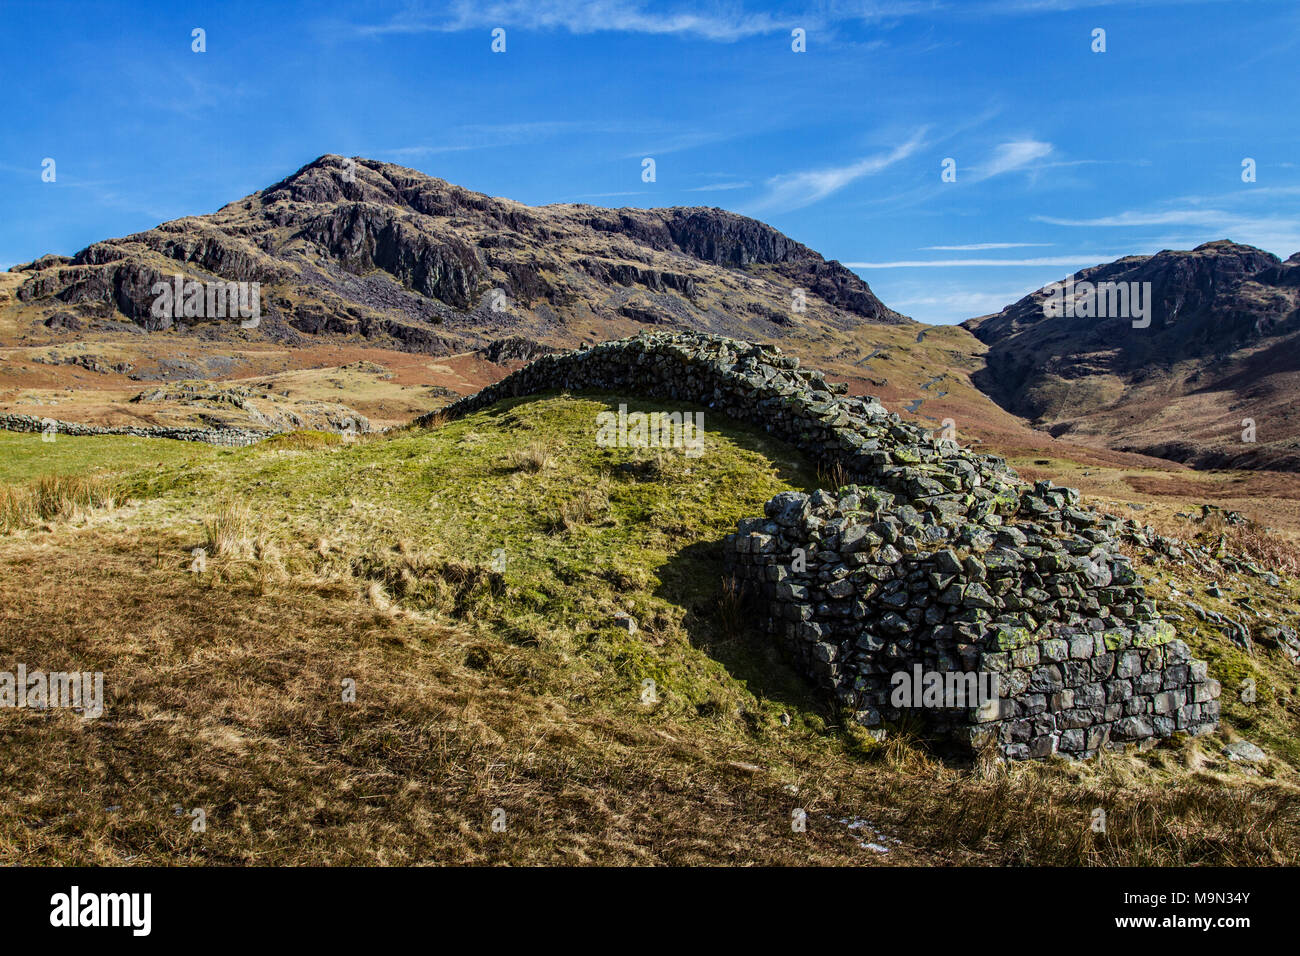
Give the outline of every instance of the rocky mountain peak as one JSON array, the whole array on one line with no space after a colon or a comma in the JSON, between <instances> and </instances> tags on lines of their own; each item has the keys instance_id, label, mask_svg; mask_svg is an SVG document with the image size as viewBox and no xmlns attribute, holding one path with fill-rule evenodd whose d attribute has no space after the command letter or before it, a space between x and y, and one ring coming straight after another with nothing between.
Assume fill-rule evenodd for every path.
<instances>
[{"instance_id":1,"label":"rocky mountain peak","mask_svg":"<svg viewBox=\"0 0 1300 956\"><path fill-rule=\"evenodd\" d=\"M1204 243L1188 251L1165 250L1150 256L1131 256L1079 271L1066 280L1072 308L1064 309L1050 287L1038 290L996 314L970 320L963 325L991 348L973 382L1006 409L1049 426L1055 434L1097 433L1118 448L1210 463L1264 456L1269 462L1293 462L1294 449L1257 447L1210 453L1204 449L1213 433L1229 438L1240 430L1241 415L1227 412L1250 389L1256 418L1291 391L1300 375L1300 275L1295 254L1285 262L1265 250L1226 239ZM1178 406L1180 396L1204 395L1217 389L1224 393L1215 401L1195 402L1203 441L1179 448L1192 422L1187 413L1178 417L1179 429L1152 416ZM1275 423L1284 413L1273 410ZM1092 299L1083 309L1080 298Z\"/></svg>"},{"instance_id":2,"label":"rocky mountain peak","mask_svg":"<svg viewBox=\"0 0 1300 956\"><path fill-rule=\"evenodd\" d=\"M200 282L260 282L267 316L258 334L293 343L307 336L361 337L420 351L470 350L503 336L523 335L557 345L576 345L572 321L608 323L610 335L624 334L649 323L768 338L780 337L796 324L848 328L860 321L896 324L909 321L880 302L859 276L762 222L717 208L612 209L568 203L534 207L479 193L405 167L358 157L324 154L279 182L208 215L185 217L128 237L97 242L72 257L46 256L18 269L33 273L16 294L32 310L34 331L43 326L49 310L75 306L86 323L126 321L151 328L149 288L174 271ZM217 326L208 333L233 334L228 327ZM795 299L807 300L806 309L795 312Z\"/></svg>"}]
</instances>

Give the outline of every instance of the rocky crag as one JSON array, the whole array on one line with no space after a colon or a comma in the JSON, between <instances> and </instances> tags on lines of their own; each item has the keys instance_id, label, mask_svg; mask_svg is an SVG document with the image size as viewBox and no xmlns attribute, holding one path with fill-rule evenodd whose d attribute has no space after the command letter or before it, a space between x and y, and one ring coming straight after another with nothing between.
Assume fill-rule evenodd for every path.
<instances>
[{"instance_id":1,"label":"rocky crag","mask_svg":"<svg viewBox=\"0 0 1300 956\"><path fill-rule=\"evenodd\" d=\"M206 215L185 217L133 235L97 242L71 256L47 255L15 267L14 320L27 341L58 340L70 334L169 331L203 341L271 341L294 345L349 339L430 354L452 354L480 348L504 334L574 346L594 332L603 339L664 322L705 331L770 335L780 326L848 330L860 323L910 324L910 320L886 307L857 274L759 221L716 208L610 209L581 204L535 206L474 192L413 170L372 160L324 155L280 182ZM156 317L152 287L178 274L198 282L259 282L262 316L256 330L228 320ZM800 312L792 310L794 290L800 290Z\"/></svg>"},{"instance_id":2,"label":"rocky crag","mask_svg":"<svg viewBox=\"0 0 1300 956\"><path fill-rule=\"evenodd\" d=\"M1083 507L1075 490L1022 481L1000 458L972 453L890 413L873 398L854 397L778 349L710 335L657 332L539 359L486 389L415 422L465 414L507 398L558 390L598 390L699 404L772 433L845 477L837 489L779 495L724 542L732 573L759 598L759 626L781 641L804 672L877 733L910 711L935 733L975 751L990 749L1009 759L1091 755L1131 744L1146 746L1178 732L1201 734L1217 726L1220 688L1159 613L1118 544L1126 523ZM997 675L995 698L972 706L930 706L924 698L900 707L893 693L899 675L936 674L951 687L951 675Z\"/></svg>"}]
</instances>

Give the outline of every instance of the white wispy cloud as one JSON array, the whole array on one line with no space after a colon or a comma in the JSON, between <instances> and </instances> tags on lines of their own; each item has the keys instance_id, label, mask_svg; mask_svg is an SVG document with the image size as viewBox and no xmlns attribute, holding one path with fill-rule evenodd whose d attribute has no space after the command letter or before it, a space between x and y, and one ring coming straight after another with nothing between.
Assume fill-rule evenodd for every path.
<instances>
[{"instance_id":1,"label":"white wispy cloud","mask_svg":"<svg viewBox=\"0 0 1300 956\"><path fill-rule=\"evenodd\" d=\"M1006 242L987 242L961 245L940 245L921 247L923 251L985 251L1017 248L1040 247L1048 247L1054 243Z\"/></svg>"},{"instance_id":2,"label":"white wispy cloud","mask_svg":"<svg viewBox=\"0 0 1300 956\"><path fill-rule=\"evenodd\" d=\"M1224 214L1208 210L1170 210L1161 212L1147 212L1127 211L1114 215L1080 219L1045 216L1034 216L1035 220L1053 225L1071 227L1136 227L1195 224L1224 219Z\"/></svg>"},{"instance_id":3,"label":"white wispy cloud","mask_svg":"<svg viewBox=\"0 0 1300 956\"><path fill-rule=\"evenodd\" d=\"M724 191L747 188L751 186L750 181L740 181L736 182L725 182L689 188L685 191L692 192Z\"/></svg>"},{"instance_id":4,"label":"white wispy cloud","mask_svg":"<svg viewBox=\"0 0 1300 956\"><path fill-rule=\"evenodd\" d=\"M701 130L691 131L669 130L648 134L657 137L653 143L647 142L644 147L624 154L624 158L656 157L732 140L742 135L751 135L754 131L748 128L742 132L719 128L711 130Z\"/></svg>"},{"instance_id":5,"label":"white wispy cloud","mask_svg":"<svg viewBox=\"0 0 1300 956\"><path fill-rule=\"evenodd\" d=\"M960 290L947 293L910 296L894 296L890 298L890 306L916 318L923 316L935 316L947 321L995 312L1033 292L1041 286L1032 284L1013 290L988 292Z\"/></svg>"},{"instance_id":6,"label":"white wispy cloud","mask_svg":"<svg viewBox=\"0 0 1300 956\"><path fill-rule=\"evenodd\" d=\"M1013 15L1063 12L1112 6L1134 6L1132 0L992 0L992 2L970 6L982 15L997 13ZM1167 5L1186 5L1198 3L1233 2L1233 0L1146 0L1146 4L1154 6Z\"/></svg>"},{"instance_id":7,"label":"white wispy cloud","mask_svg":"<svg viewBox=\"0 0 1300 956\"><path fill-rule=\"evenodd\" d=\"M381 151L385 155L414 156L539 143L561 136L619 137L625 140L634 136L642 140L642 148L623 153L623 158L655 157L722 142L753 133L752 127L740 132L717 128L684 131L678 122L649 120L637 123L617 121L581 121L536 120L485 124L461 124L442 131L436 144L410 145Z\"/></svg>"},{"instance_id":8,"label":"white wispy cloud","mask_svg":"<svg viewBox=\"0 0 1300 956\"><path fill-rule=\"evenodd\" d=\"M635 190L631 191L619 191L578 194L572 198L578 199L623 197L648 194L649 190Z\"/></svg>"},{"instance_id":9,"label":"white wispy cloud","mask_svg":"<svg viewBox=\"0 0 1300 956\"><path fill-rule=\"evenodd\" d=\"M376 158L381 157L414 158L418 157L473 150L481 147L465 145L441 145L439 146L415 146L375 150L374 154Z\"/></svg>"},{"instance_id":10,"label":"white wispy cloud","mask_svg":"<svg viewBox=\"0 0 1300 956\"><path fill-rule=\"evenodd\" d=\"M376 156L414 157L499 147L534 144L564 134L600 133L610 131L603 124L542 120L537 121L490 124L464 124L453 127L443 132L441 142L434 144L405 146L376 151Z\"/></svg>"},{"instance_id":11,"label":"white wispy cloud","mask_svg":"<svg viewBox=\"0 0 1300 956\"><path fill-rule=\"evenodd\" d=\"M925 130L918 130L911 138L888 152L870 156L852 164L773 176L766 181L767 193L750 207L751 211L777 210L786 211L804 207L824 199L863 177L876 174L913 155L921 146Z\"/></svg>"},{"instance_id":12,"label":"white wispy cloud","mask_svg":"<svg viewBox=\"0 0 1300 956\"><path fill-rule=\"evenodd\" d=\"M1033 219L1060 227L1103 229L1107 228L1134 229L1176 226L1198 230L1204 237L1201 241L1229 238L1286 256L1300 247L1300 224L1294 216L1259 215L1212 208L1192 207L1146 210L1127 210L1114 214L1089 218L1071 218L1040 215ZM1243 199L1250 199L1249 194L1244 194Z\"/></svg>"},{"instance_id":13,"label":"white wispy cloud","mask_svg":"<svg viewBox=\"0 0 1300 956\"><path fill-rule=\"evenodd\" d=\"M981 19L997 15L1023 16L1132 3L1132 0L990 0L978 3L971 0L825 0L777 12L766 10L746 11L740 3L696 2L665 3L660 0L497 0L493 2L458 0L449 4L411 3L385 21L366 24L332 24L339 35L375 36L464 31L500 27L527 30L560 30L575 34L614 32L684 36L726 43L803 27L811 33L831 30L837 23L877 23L914 17L963 16ZM1146 0L1150 3L1181 3L1187 0ZM1225 2L1229 0L1201 0L1205 2Z\"/></svg>"},{"instance_id":14,"label":"white wispy cloud","mask_svg":"<svg viewBox=\"0 0 1300 956\"><path fill-rule=\"evenodd\" d=\"M980 258L925 260L903 260L879 262L845 262L845 266L856 269L932 268L999 267L1028 267L1094 265L1116 259L1122 256L1088 253L1076 255L1014 259Z\"/></svg>"},{"instance_id":15,"label":"white wispy cloud","mask_svg":"<svg viewBox=\"0 0 1300 956\"><path fill-rule=\"evenodd\" d=\"M527 30L561 30L576 34L611 32L691 36L729 43L753 36L782 32L810 22L809 16L797 20L764 12L748 13L735 6L711 10L679 4L671 8L632 0L501 0L485 3L460 0L439 11L423 6L413 6L381 23L356 27L357 32L368 35L450 32L500 27Z\"/></svg>"},{"instance_id":16,"label":"white wispy cloud","mask_svg":"<svg viewBox=\"0 0 1300 956\"><path fill-rule=\"evenodd\" d=\"M991 158L984 163L973 168L965 177L959 177L959 181L964 178L966 182L979 182L993 177L1024 168L1045 157L1053 151L1053 147L1050 143L1027 139L1014 141L1001 144L996 147Z\"/></svg>"}]
</instances>

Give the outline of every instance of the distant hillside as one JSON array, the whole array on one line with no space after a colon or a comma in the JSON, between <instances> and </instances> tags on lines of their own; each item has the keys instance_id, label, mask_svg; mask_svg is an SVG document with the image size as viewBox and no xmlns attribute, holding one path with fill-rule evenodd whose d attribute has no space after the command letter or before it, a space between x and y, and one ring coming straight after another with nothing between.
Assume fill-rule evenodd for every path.
<instances>
[{"instance_id":1,"label":"distant hillside","mask_svg":"<svg viewBox=\"0 0 1300 956\"><path fill-rule=\"evenodd\" d=\"M1033 370L1042 315L1030 300L968 327L923 326L885 306L858 275L759 221L714 208L614 209L574 204L535 206L476 193L401 166L328 155L274 185L204 216L185 217L127 237L94 243L73 256L47 255L0 274L0 411L115 426L211 426L211 403L133 401L148 386L189 383L203 395L211 382L250 389L287 415L302 401L343 405L379 425L399 424L496 380L541 348L567 348L667 326L780 345L848 385L852 395L870 394L934 429L951 420L965 440L981 439L1011 454L1031 451L1121 461L1113 447L1145 447L1171 454L1158 440L1117 445L1082 428L1060 443L1020 421L1047 392L1015 359L1027 350ZM155 316L154 285L179 275L201 283L260 282L260 318L254 327L235 318ZM1292 270L1269 255L1252 249L1242 274ZM1066 347L1055 360L1065 366L1079 357Z\"/></svg>"},{"instance_id":2,"label":"distant hillside","mask_svg":"<svg viewBox=\"0 0 1300 956\"><path fill-rule=\"evenodd\" d=\"M1049 286L994 314L962 323L989 347L983 368L971 380L1009 411L1073 440L1211 467L1244 467L1300 470L1300 412L1294 400L1300 389L1300 252L1285 261L1259 249L1225 240L1204 244L1191 251L1165 251L1153 256L1133 256L1077 272L1073 277L1074 307L1065 307ZM1088 288L1084 283L1138 284L1136 291L1150 290L1149 314L1097 314L1083 302ZM1243 441L1247 418L1255 423L1255 442Z\"/></svg>"}]
</instances>

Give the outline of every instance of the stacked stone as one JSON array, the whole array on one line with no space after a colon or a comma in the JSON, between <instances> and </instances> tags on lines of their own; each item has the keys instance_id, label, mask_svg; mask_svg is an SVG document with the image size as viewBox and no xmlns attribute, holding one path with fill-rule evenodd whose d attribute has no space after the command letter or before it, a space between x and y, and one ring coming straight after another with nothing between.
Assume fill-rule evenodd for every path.
<instances>
[{"instance_id":1,"label":"stacked stone","mask_svg":"<svg viewBox=\"0 0 1300 956\"><path fill-rule=\"evenodd\" d=\"M955 527L880 489L845 485L837 494L784 492L767 503L765 518L745 519L725 543L734 574L762 599L766 629L784 643L800 667L870 729L913 713L930 732L977 751L992 745L1008 759L1042 758L1054 753L1081 758L1131 743L1148 744L1179 731L1195 735L1213 729L1219 715L1219 688L1147 598L1129 561L1115 550L1113 533L1119 522L1076 507L1076 492L1039 482L1032 495L1050 508L1036 520L1013 523L969 521ZM988 708L892 707L893 675L910 675L918 664L924 672L997 674L997 696Z\"/></svg>"},{"instance_id":2,"label":"stacked stone","mask_svg":"<svg viewBox=\"0 0 1300 956\"><path fill-rule=\"evenodd\" d=\"M901 420L872 397L846 397L843 384L828 384L820 372L800 369L798 357L784 355L779 349L701 333L656 332L539 359L485 389L414 421L419 426L440 415L458 417L508 398L551 391L600 390L702 404L732 418L759 426L821 461L842 466L848 475L925 500L929 509L954 514L972 507L986 512L1014 507L1018 480L1000 458L970 454L950 440L935 440L929 431Z\"/></svg>"},{"instance_id":3,"label":"stacked stone","mask_svg":"<svg viewBox=\"0 0 1300 956\"><path fill-rule=\"evenodd\" d=\"M890 702L892 675L906 671L997 673L999 699L994 707L916 710L930 730L977 750L992 746L1011 760L1061 754L1084 757L1133 742L1146 745L1176 732L1203 733L1217 724L1219 688L1149 601L1132 567L1116 548L1122 523L1081 507L1077 491L1023 481L998 457L974 454L890 413L873 397L852 397L777 348L697 333L663 331L539 359L488 388L434 413L456 417L512 397L554 391L601 391L696 403L765 429L827 466L839 466L852 484L810 496L788 492L769 501L764 518L745 519L725 543L732 572L761 595L764 627L785 643L802 669L872 729L903 716Z\"/></svg>"},{"instance_id":4,"label":"stacked stone","mask_svg":"<svg viewBox=\"0 0 1300 956\"><path fill-rule=\"evenodd\" d=\"M278 432L228 428L201 428L154 426L103 426L55 420L54 427L55 433L77 436L106 435L125 435L149 438L165 438L183 441L202 442L221 446L240 447L251 445ZM44 432L48 420L26 415L0 414L0 430L23 432Z\"/></svg>"}]
</instances>

